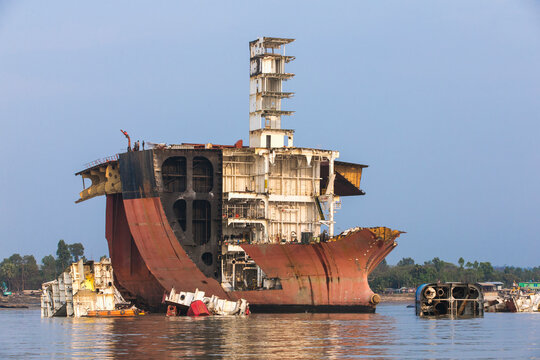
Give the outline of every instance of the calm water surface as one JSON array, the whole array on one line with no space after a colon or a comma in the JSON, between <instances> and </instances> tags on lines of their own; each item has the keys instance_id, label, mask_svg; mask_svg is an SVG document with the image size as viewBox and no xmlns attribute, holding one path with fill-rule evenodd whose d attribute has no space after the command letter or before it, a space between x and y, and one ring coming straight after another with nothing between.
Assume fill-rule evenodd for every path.
<instances>
[{"instance_id":1,"label":"calm water surface","mask_svg":"<svg viewBox=\"0 0 540 360\"><path fill-rule=\"evenodd\" d=\"M413 314L415 310L400 304L380 304L376 314L253 314L247 318L190 318L186 317L168 318L162 315L150 315L133 319L71 319L63 318L41 319L39 310L0 310L0 358L28 359L33 358L97 358L101 359L194 358L300 359L327 358L462 359L492 358L497 359L540 359L540 314L486 314L484 318L455 320L441 319L432 320L420 319Z\"/></svg>"}]
</instances>

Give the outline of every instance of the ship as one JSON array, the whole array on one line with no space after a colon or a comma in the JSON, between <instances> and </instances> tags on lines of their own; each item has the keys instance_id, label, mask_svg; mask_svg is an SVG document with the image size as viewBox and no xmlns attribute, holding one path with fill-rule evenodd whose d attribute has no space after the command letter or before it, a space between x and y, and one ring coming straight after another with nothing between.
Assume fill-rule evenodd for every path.
<instances>
[{"instance_id":1,"label":"ship","mask_svg":"<svg viewBox=\"0 0 540 360\"><path fill-rule=\"evenodd\" d=\"M148 144L141 149L138 142L132 148L128 133L122 130L128 139L127 151L89 164L75 174L83 178L83 188L76 203L100 196L106 196L106 238L114 272L114 282L125 297L144 309L158 309L162 303L163 295L173 288L188 291L198 290L229 300L247 299L253 312L374 312L381 297L370 289L367 277L397 245L396 238L403 232L384 227L355 227L335 235L335 216L345 197L366 195L359 185L365 165L337 160L339 151L294 146L294 130L282 128L282 118L294 113L282 109L282 102L295 94L284 90L284 82L293 78L294 74L285 72L285 65L296 58L285 54L285 49L294 39L270 37L262 37L250 42L250 88L249 145L244 145L242 139L228 146L209 143Z\"/></svg>"}]
</instances>

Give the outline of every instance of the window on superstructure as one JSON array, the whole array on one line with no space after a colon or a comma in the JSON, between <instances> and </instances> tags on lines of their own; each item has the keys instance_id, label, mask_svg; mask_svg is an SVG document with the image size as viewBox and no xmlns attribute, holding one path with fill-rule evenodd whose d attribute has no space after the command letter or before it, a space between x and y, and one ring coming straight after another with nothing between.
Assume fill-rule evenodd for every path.
<instances>
[{"instance_id":1,"label":"window on superstructure","mask_svg":"<svg viewBox=\"0 0 540 360\"><path fill-rule=\"evenodd\" d=\"M281 92L281 79L267 78L267 81L266 85L267 85L266 91L277 92Z\"/></svg>"},{"instance_id":2,"label":"window on superstructure","mask_svg":"<svg viewBox=\"0 0 540 360\"><path fill-rule=\"evenodd\" d=\"M164 191L169 192L184 192L186 189L186 157L170 157L163 162L162 169L162 175Z\"/></svg>"},{"instance_id":3,"label":"window on superstructure","mask_svg":"<svg viewBox=\"0 0 540 360\"><path fill-rule=\"evenodd\" d=\"M192 226L193 238L194 242L198 245L202 245L208 243L210 239L211 235L211 214L210 203L205 200L194 200L193 203Z\"/></svg>"},{"instance_id":4,"label":"window on superstructure","mask_svg":"<svg viewBox=\"0 0 540 360\"><path fill-rule=\"evenodd\" d=\"M211 192L213 185L213 169L212 165L208 159L203 157L195 157L193 160L193 190L196 192Z\"/></svg>"},{"instance_id":5,"label":"window on superstructure","mask_svg":"<svg viewBox=\"0 0 540 360\"><path fill-rule=\"evenodd\" d=\"M283 69L281 60L280 59L276 59L275 62L276 73L283 73Z\"/></svg>"}]
</instances>

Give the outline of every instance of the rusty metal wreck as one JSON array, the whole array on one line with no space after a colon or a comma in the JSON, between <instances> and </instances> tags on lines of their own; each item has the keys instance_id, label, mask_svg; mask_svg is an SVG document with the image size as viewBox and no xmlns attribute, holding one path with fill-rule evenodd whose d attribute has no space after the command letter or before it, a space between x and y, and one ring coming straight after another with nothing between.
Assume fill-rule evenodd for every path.
<instances>
[{"instance_id":1,"label":"rusty metal wreck","mask_svg":"<svg viewBox=\"0 0 540 360\"><path fill-rule=\"evenodd\" d=\"M152 144L148 150L126 152L100 162L96 162L76 174L92 181L92 185L81 192L79 202L101 195L106 195L106 236L115 273L115 283L125 297L141 307L159 308L163 293L175 289L197 289L228 300L247 299L253 311L309 311L374 312L380 298L370 288L366 277L396 245L396 239L402 232L382 227L363 228L359 227L335 235L335 212L340 208L342 197L365 195L359 185L365 165L338 161L339 151L294 147L294 130L282 128L282 117L294 113L282 109L282 100L290 98L294 93L283 91L283 83L295 75L285 71L285 65L295 58L285 54L285 46L295 39L263 37L250 42L250 90L249 147L239 141L233 145L197 144L160 145Z\"/></svg>"}]
</instances>

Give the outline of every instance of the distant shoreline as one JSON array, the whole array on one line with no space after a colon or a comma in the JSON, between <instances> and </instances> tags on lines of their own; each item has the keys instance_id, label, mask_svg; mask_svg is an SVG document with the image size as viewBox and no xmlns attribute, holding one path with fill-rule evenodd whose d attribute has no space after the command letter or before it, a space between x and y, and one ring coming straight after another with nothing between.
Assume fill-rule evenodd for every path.
<instances>
[{"instance_id":1,"label":"distant shoreline","mask_svg":"<svg viewBox=\"0 0 540 360\"><path fill-rule=\"evenodd\" d=\"M405 293L403 294L380 294L381 298L381 303L406 302L414 303L415 295L414 293Z\"/></svg>"},{"instance_id":2,"label":"distant shoreline","mask_svg":"<svg viewBox=\"0 0 540 360\"><path fill-rule=\"evenodd\" d=\"M41 305L40 295L13 294L5 297L0 297L0 309L40 309Z\"/></svg>"},{"instance_id":3,"label":"distant shoreline","mask_svg":"<svg viewBox=\"0 0 540 360\"><path fill-rule=\"evenodd\" d=\"M40 308L40 297L35 295L29 295L16 294L6 297L0 297L0 305L5 305L11 307L16 305L19 306L26 306L30 309L36 309ZM407 293L403 294L380 294L381 298L381 303L414 303L414 293ZM7 309L1 307L0 309Z\"/></svg>"}]
</instances>

